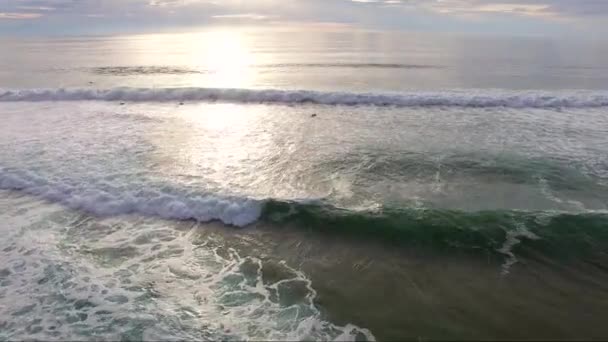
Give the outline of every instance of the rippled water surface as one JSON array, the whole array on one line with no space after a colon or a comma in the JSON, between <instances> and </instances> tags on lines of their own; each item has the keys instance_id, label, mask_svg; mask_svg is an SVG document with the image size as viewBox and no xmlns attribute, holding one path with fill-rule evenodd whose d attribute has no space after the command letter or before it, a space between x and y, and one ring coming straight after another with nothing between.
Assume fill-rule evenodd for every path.
<instances>
[{"instance_id":1,"label":"rippled water surface","mask_svg":"<svg viewBox=\"0 0 608 342\"><path fill-rule=\"evenodd\" d=\"M10 48L0 56L0 334L2 340L297 340L606 339L608 331L603 321L608 313L608 116L608 75L603 64L608 51L601 42L558 42L548 40L357 32L265 32L240 30L168 35L4 41Z\"/></svg>"}]
</instances>

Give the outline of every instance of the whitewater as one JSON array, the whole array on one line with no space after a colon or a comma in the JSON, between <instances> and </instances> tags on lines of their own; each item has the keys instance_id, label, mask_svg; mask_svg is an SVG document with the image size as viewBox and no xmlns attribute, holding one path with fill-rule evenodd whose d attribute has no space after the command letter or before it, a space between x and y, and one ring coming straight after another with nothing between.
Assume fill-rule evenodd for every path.
<instances>
[{"instance_id":1,"label":"whitewater","mask_svg":"<svg viewBox=\"0 0 608 342\"><path fill-rule=\"evenodd\" d=\"M0 72L0 340L312 340L316 341L431 340L519 340L606 339L608 306L608 234L608 75L604 66L608 55L599 45L534 38L469 37L344 31L320 32L246 31L106 37L1 40Z\"/></svg>"},{"instance_id":2,"label":"whitewater","mask_svg":"<svg viewBox=\"0 0 608 342\"><path fill-rule=\"evenodd\" d=\"M148 88L82 89L71 89L37 89L15 90L0 89L0 102L29 101L130 101L134 102L203 101L219 101L239 103L273 103L290 104L307 103L329 105L364 105L406 107L415 106L495 107L522 108L568 108L603 107L608 106L608 92L570 91L553 92L539 91L523 91L477 90L473 89L438 92L416 92L400 94L385 94L311 91L303 90L271 90L203 88L180 88L152 89Z\"/></svg>"}]
</instances>

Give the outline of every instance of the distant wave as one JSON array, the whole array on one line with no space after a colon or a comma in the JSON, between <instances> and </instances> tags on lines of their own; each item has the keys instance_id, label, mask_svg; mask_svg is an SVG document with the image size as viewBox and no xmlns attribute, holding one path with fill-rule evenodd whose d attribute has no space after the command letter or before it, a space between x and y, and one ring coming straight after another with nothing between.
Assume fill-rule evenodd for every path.
<instances>
[{"instance_id":1,"label":"distant wave","mask_svg":"<svg viewBox=\"0 0 608 342\"><path fill-rule=\"evenodd\" d=\"M147 75L167 74L171 75L194 74L203 74L210 73L206 70L202 70L190 68L161 66L114 66L110 67L98 67L86 69L95 74L103 75L120 76Z\"/></svg>"},{"instance_id":2,"label":"distant wave","mask_svg":"<svg viewBox=\"0 0 608 342\"><path fill-rule=\"evenodd\" d=\"M277 69L277 73L282 69L321 69L325 68L340 69L401 69L405 70L426 69L445 69L450 67L445 65L423 64L391 63L384 63L328 62L315 62L311 63L277 63L255 64L246 66L252 69ZM215 72L212 68L198 67L174 66L103 66L101 67L79 68L79 70L97 75L112 76L164 75L210 74ZM575 70L604 70L604 67L577 65L558 65L546 67L550 69ZM69 71L69 68L55 68L56 71Z\"/></svg>"},{"instance_id":3,"label":"distant wave","mask_svg":"<svg viewBox=\"0 0 608 342\"><path fill-rule=\"evenodd\" d=\"M378 69L435 69L444 68L444 66L436 65L414 64L392 63L271 63L267 64L253 64L248 67L255 69L275 69L298 68L329 68ZM84 70L99 75L124 76L143 75L170 74L178 75L187 74L204 74L213 73L213 69L172 66L106 66L102 67L85 68Z\"/></svg>"},{"instance_id":4,"label":"distant wave","mask_svg":"<svg viewBox=\"0 0 608 342\"><path fill-rule=\"evenodd\" d=\"M200 101L219 101L239 103L266 103L295 104L306 103L328 105L358 105L403 107L428 106L487 107L531 108L571 108L604 107L608 106L608 92L594 92L576 91L564 92L524 91L520 92L512 91L487 90L393 93L388 94L376 93L327 92L303 90L226 89L216 88L128 88L122 87L109 89L74 88L62 89L28 89L20 90L0 89L0 102L29 101L120 101L145 102Z\"/></svg>"},{"instance_id":5,"label":"distant wave","mask_svg":"<svg viewBox=\"0 0 608 342\"><path fill-rule=\"evenodd\" d=\"M440 65L420 64L387 63L279 63L275 64L262 64L253 66L259 68L367 68L390 69L437 69L445 67Z\"/></svg>"}]
</instances>

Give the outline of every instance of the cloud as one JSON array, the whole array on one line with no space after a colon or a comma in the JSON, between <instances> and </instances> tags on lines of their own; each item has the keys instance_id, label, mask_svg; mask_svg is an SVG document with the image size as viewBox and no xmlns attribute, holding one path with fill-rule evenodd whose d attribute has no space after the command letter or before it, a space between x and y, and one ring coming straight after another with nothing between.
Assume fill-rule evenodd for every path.
<instances>
[{"instance_id":1,"label":"cloud","mask_svg":"<svg viewBox=\"0 0 608 342\"><path fill-rule=\"evenodd\" d=\"M608 15L608 1L600 0L583 0L579 1L567 0L554 0L550 5L550 9L555 12L565 15L572 16L603 16Z\"/></svg>"},{"instance_id":2,"label":"cloud","mask_svg":"<svg viewBox=\"0 0 608 342\"><path fill-rule=\"evenodd\" d=\"M186 6L188 5L204 3L205 1L199 0L149 0L148 4L151 6L165 7ZM213 1L209 1L205 3L214 3Z\"/></svg>"},{"instance_id":3,"label":"cloud","mask_svg":"<svg viewBox=\"0 0 608 342\"><path fill-rule=\"evenodd\" d=\"M0 12L0 20L6 19L7 20L23 20L34 19L38 18L42 16L40 13L35 13L15 12Z\"/></svg>"},{"instance_id":4,"label":"cloud","mask_svg":"<svg viewBox=\"0 0 608 342\"><path fill-rule=\"evenodd\" d=\"M481 13L493 13L537 16L542 15L565 16L597 16L608 15L608 0L322 0L250 0L246 1L238 0L0 0L0 12L32 12L36 13L52 11L82 13L93 12L97 13L99 9L130 10L136 11L153 12L162 15L162 11L171 8L175 10L192 11L199 11L198 15L206 15L205 11L231 11L228 13L254 13L262 15L276 15L283 7L287 13L300 8L308 9L312 6L317 6L317 12L328 11L344 11L347 15L357 7L362 6L359 10L370 11L370 8L395 7L400 7L408 9L428 10L444 14ZM370 17L378 13L367 12ZM209 13L211 17L222 13ZM333 12L336 16L341 13ZM265 10L273 13L264 13Z\"/></svg>"},{"instance_id":5,"label":"cloud","mask_svg":"<svg viewBox=\"0 0 608 342\"><path fill-rule=\"evenodd\" d=\"M332 23L338 26L358 27L376 29L451 31L491 30L499 23L507 30L522 30L515 25L525 22L531 27L548 26L558 18L567 18L597 26L608 14L608 0L0 0L0 19L10 20L28 19L36 21L40 25L27 29L59 32L140 30L149 31L157 29L164 30L171 27L184 28L244 22L257 25L273 25L280 20L281 24ZM11 26L4 24L0 29L10 30ZM478 26L481 21L486 23L484 28ZM86 18L97 18L93 22Z\"/></svg>"},{"instance_id":6,"label":"cloud","mask_svg":"<svg viewBox=\"0 0 608 342\"><path fill-rule=\"evenodd\" d=\"M446 1L430 6L430 8L441 13L450 14L485 14L489 13L502 14L529 15L534 16L554 14L557 14L551 11L551 6L547 4L510 3L501 2L462 0L458 0L454 1Z\"/></svg>"},{"instance_id":7,"label":"cloud","mask_svg":"<svg viewBox=\"0 0 608 342\"><path fill-rule=\"evenodd\" d=\"M271 16L259 14L251 13L245 13L243 14L230 14L216 15L212 16L212 18L217 19L229 19L227 20L235 19L256 20L262 20L275 19L278 17L274 16Z\"/></svg>"},{"instance_id":8,"label":"cloud","mask_svg":"<svg viewBox=\"0 0 608 342\"><path fill-rule=\"evenodd\" d=\"M31 11L43 12L52 11L56 9L54 7L42 6L18 6L17 8L20 10Z\"/></svg>"},{"instance_id":9,"label":"cloud","mask_svg":"<svg viewBox=\"0 0 608 342\"><path fill-rule=\"evenodd\" d=\"M508 14L536 16L573 17L596 16L608 16L608 1L604 0L435 0L431 1L423 0L415 0L393 1L389 0L384 3L393 3L400 2L403 6L423 8L445 14L470 14L474 13L481 14L485 13Z\"/></svg>"}]
</instances>

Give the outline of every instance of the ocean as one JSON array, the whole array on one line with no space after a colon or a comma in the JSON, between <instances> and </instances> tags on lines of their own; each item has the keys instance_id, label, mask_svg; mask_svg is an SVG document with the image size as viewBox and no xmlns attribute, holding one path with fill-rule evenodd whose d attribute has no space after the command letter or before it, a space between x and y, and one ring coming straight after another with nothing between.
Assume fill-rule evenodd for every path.
<instances>
[{"instance_id":1,"label":"ocean","mask_svg":"<svg viewBox=\"0 0 608 342\"><path fill-rule=\"evenodd\" d=\"M200 32L128 36L1 39L0 65L0 340L413 340L607 339L608 303L608 97L608 42L529 37L323 30L215 29Z\"/></svg>"}]
</instances>

